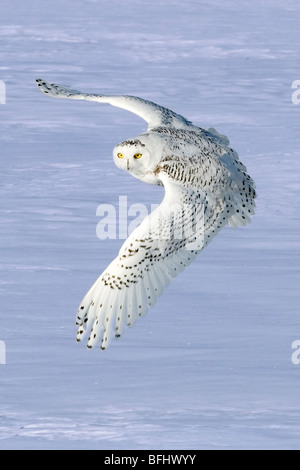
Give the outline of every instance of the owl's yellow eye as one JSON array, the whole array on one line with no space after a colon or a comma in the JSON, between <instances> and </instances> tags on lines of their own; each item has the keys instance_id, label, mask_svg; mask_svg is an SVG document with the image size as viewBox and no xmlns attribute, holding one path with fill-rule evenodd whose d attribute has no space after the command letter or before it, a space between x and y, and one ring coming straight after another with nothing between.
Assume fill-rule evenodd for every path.
<instances>
[{"instance_id":1,"label":"owl's yellow eye","mask_svg":"<svg viewBox=\"0 0 300 470\"><path fill-rule=\"evenodd\" d=\"M142 157L142 154L140 153L138 153L134 155L134 158L138 159Z\"/></svg>"},{"instance_id":2,"label":"owl's yellow eye","mask_svg":"<svg viewBox=\"0 0 300 470\"><path fill-rule=\"evenodd\" d=\"M122 159L123 158L123 154L121 153L119 153L117 154L118 158Z\"/></svg>"}]
</instances>

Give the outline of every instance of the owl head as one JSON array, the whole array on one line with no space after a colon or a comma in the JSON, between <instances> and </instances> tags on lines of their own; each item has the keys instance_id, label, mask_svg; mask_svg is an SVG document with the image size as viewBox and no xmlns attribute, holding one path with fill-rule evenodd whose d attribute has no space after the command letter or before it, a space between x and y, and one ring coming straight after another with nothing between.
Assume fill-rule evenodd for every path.
<instances>
[{"instance_id":1,"label":"owl head","mask_svg":"<svg viewBox=\"0 0 300 470\"><path fill-rule=\"evenodd\" d=\"M137 178L149 183L156 184L154 173L158 164L161 160L161 150L153 138L153 136L146 134L132 140L127 140L114 147L113 156L116 166L128 172Z\"/></svg>"}]
</instances>

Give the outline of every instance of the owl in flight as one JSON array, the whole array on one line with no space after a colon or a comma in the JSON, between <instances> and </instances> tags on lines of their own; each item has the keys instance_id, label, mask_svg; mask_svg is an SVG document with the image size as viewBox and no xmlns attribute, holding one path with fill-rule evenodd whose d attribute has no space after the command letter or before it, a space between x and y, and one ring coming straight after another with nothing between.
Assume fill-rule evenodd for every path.
<instances>
[{"instance_id":1,"label":"owl in flight","mask_svg":"<svg viewBox=\"0 0 300 470\"><path fill-rule=\"evenodd\" d=\"M42 92L53 97L92 101L109 104L129 111L143 118L148 124L148 130L135 138L124 141L114 148L113 157L115 164L121 169L147 183L164 186L165 194L162 202L131 234L122 246L118 255L104 271L86 295L80 305L76 317L78 328L77 341L81 341L85 333L89 331L88 348L92 348L99 340L102 351L107 348L112 336L120 337L126 325L131 327L139 317L144 316L173 278L187 267L218 232L227 224L233 227L246 225L254 213L255 203L255 185L246 168L240 161L238 155L230 146L229 140L214 129L204 129L196 126L180 115L154 103L134 96L109 96L82 93L76 90L55 84L51 84L39 79L37 83Z\"/></svg>"}]
</instances>

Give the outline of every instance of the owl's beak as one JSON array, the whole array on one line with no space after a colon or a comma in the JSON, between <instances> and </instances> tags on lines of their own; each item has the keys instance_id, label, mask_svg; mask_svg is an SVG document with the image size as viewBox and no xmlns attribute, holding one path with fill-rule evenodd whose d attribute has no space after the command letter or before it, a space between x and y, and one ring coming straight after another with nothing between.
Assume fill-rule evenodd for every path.
<instances>
[{"instance_id":1,"label":"owl's beak","mask_svg":"<svg viewBox=\"0 0 300 470\"><path fill-rule=\"evenodd\" d=\"M129 159L127 159L127 172L129 169Z\"/></svg>"}]
</instances>

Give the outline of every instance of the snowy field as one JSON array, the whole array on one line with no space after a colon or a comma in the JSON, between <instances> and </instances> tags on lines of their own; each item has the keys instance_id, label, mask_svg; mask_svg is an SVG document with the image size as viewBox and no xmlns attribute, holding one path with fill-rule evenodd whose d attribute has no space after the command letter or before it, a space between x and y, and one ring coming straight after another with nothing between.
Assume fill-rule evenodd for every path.
<instances>
[{"instance_id":1,"label":"snowy field","mask_svg":"<svg viewBox=\"0 0 300 470\"><path fill-rule=\"evenodd\" d=\"M0 196L1 231L0 288L1 295L0 340L6 344L6 364L0 365L0 449L300 449L300 366L292 363L292 343L300 338L299 144L300 106L292 103L292 83L300 78L300 5L298 0L273 0L245 2L215 0L130 0L51 0L46 3L36 0L0 0L0 78L6 86L6 104L0 104L1 134L1 177ZM120 195L127 195L129 204L138 202L149 205L162 200L162 190L142 183L116 169L111 156L114 145L145 130L145 122L126 111L95 103L54 100L42 95L35 86L36 77L61 83L89 92L138 95L166 106L204 127L214 127L228 136L258 186L257 214L249 226L239 229L225 228L191 266L174 281L152 310L104 353L97 348L90 351L75 342L75 315L79 302L92 283L116 255L122 241L96 238L98 204L117 204Z\"/></svg>"}]
</instances>

